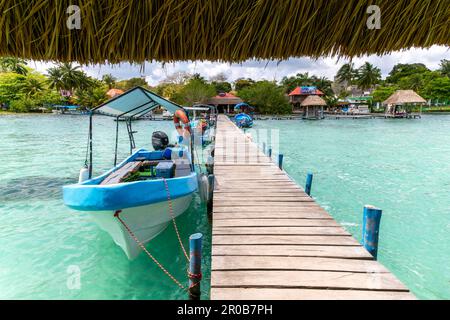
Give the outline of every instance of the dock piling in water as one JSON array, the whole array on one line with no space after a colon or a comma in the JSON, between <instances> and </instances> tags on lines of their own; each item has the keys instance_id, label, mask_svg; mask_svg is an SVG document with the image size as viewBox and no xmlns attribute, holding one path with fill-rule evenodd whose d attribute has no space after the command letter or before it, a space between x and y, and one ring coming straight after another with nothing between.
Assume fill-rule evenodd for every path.
<instances>
[{"instance_id":1,"label":"dock piling in water","mask_svg":"<svg viewBox=\"0 0 450 320\"><path fill-rule=\"evenodd\" d=\"M213 174L209 174L208 177L208 194L207 207L207 211L208 215L212 214L213 202L214 181L214 176Z\"/></svg>"},{"instance_id":2,"label":"dock piling in water","mask_svg":"<svg viewBox=\"0 0 450 320\"><path fill-rule=\"evenodd\" d=\"M365 205L363 213L363 225L362 244L366 249L374 258L375 260L377 259L378 243L380 222L382 213L382 210L370 205Z\"/></svg>"},{"instance_id":3,"label":"dock piling in water","mask_svg":"<svg viewBox=\"0 0 450 320\"><path fill-rule=\"evenodd\" d=\"M189 274L188 272L189 282L189 296L191 300L199 300L201 293L200 287L200 283L202 276L201 269L202 247L202 240L203 236L200 232L189 236L190 253Z\"/></svg>"},{"instance_id":4,"label":"dock piling in water","mask_svg":"<svg viewBox=\"0 0 450 320\"><path fill-rule=\"evenodd\" d=\"M278 166L281 171L283 168L283 154L279 154L278 157Z\"/></svg>"},{"instance_id":5,"label":"dock piling in water","mask_svg":"<svg viewBox=\"0 0 450 320\"><path fill-rule=\"evenodd\" d=\"M266 154L266 144L264 141L262 144L262 150L263 154Z\"/></svg>"},{"instance_id":6,"label":"dock piling in water","mask_svg":"<svg viewBox=\"0 0 450 320\"><path fill-rule=\"evenodd\" d=\"M268 151L268 157L271 158L272 158L272 148L273 147L269 146Z\"/></svg>"},{"instance_id":7,"label":"dock piling in water","mask_svg":"<svg viewBox=\"0 0 450 320\"><path fill-rule=\"evenodd\" d=\"M312 183L313 177L313 175L310 171L307 175L305 189L305 193L310 196Z\"/></svg>"}]
</instances>

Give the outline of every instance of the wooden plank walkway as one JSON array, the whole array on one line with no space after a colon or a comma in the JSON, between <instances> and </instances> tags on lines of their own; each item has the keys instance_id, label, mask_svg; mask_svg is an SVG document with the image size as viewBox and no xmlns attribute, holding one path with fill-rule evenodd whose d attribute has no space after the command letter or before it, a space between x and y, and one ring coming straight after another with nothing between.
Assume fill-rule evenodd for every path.
<instances>
[{"instance_id":1,"label":"wooden plank walkway","mask_svg":"<svg viewBox=\"0 0 450 320\"><path fill-rule=\"evenodd\" d=\"M266 156L261 152L255 144L224 115L219 115L216 137L214 173L216 181L213 198L212 260L211 283L211 299L227 299L231 300L246 299L415 299L404 285L379 263L346 231L324 210Z\"/></svg>"}]
</instances>

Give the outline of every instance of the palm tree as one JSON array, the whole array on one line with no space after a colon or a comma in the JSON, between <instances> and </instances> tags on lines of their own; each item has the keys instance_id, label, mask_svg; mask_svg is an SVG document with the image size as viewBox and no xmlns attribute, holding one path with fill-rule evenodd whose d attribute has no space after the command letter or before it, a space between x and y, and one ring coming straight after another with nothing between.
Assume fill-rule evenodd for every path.
<instances>
[{"instance_id":1,"label":"palm tree","mask_svg":"<svg viewBox=\"0 0 450 320\"><path fill-rule=\"evenodd\" d=\"M73 92L75 88L79 87L85 79L83 78L84 74L80 69L81 67L79 66L75 66L74 67L72 63L63 63L58 66L61 70L64 87L63 89L68 90Z\"/></svg>"},{"instance_id":2,"label":"palm tree","mask_svg":"<svg viewBox=\"0 0 450 320\"><path fill-rule=\"evenodd\" d=\"M4 58L0 58L0 67L3 72L12 72L23 75L27 75L28 71L26 67L27 63L25 60L19 58L11 57L2 57Z\"/></svg>"},{"instance_id":3,"label":"palm tree","mask_svg":"<svg viewBox=\"0 0 450 320\"><path fill-rule=\"evenodd\" d=\"M24 85L22 89L25 94L27 97L31 97L37 94L38 93L43 92L45 88L42 82L35 78L27 78Z\"/></svg>"},{"instance_id":4,"label":"palm tree","mask_svg":"<svg viewBox=\"0 0 450 320\"><path fill-rule=\"evenodd\" d=\"M358 70L357 79L358 87L363 90L372 88L374 85L379 83L381 79L381 70L377 67L374 66L368 62L367 62L361 66Z\"/></svg>"},{"instance_id":5,"label":"palm tree","mask_svg":"<svg viewBox=\"0 0 450 320\"><path fill-rule=\"evenodd\" d=\"M341 67L337 73L336 78L337 82L345 84L346 88L354 82L356 72L354 68L354 63L349 63L345 64Z\"/></svg>"},{"instance_id":6,"label":"palm tree","mask_svg":"<svg viewBox=\"0 0 450 320\"><path fill-rule=\"evenodd\" d=\"M47 71L47 77L50 88L55 89L59 91L61 91L65 86L63 79L63 75L62 70L58 67L52 67L54 68L49 68Z\"/></svg>"},{"instance_id":7,"label":"palm tree","mask_svg":"<svg viewBox=\"0 0 450 320\"><path fill-rule=\"evenodd\" d=\"M48 79L50 88L54 88L60 91L63 90L69 91L73 93L75 89L82 89L89 88L92 84L92 80L82 71L80 66L75 66L71 63L62 63L53 68L49 68L47 72L48 74Z\"/></svg>"},{"instance_id":8,"label":"palm tree","mask_svg":"<svg viewBox=\"0 0 450 320\"><path fill-rule=\"evenodd\" d=\"M110 74L105 74L104 76L103 74L102 80L108 87L108 89L112 89L116 84L117 78L116 78Z\"/></svg>"}]
</instances>

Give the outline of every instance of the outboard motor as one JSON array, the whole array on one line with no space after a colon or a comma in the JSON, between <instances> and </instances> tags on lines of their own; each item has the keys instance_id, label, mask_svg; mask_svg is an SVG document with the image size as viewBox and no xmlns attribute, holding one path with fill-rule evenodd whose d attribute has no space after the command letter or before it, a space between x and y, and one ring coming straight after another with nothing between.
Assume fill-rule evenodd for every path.
<instances>
[{"instance_id":1,"label":"outboard motor","mask_svg":"<svg viewBox=\"0 0 450 320\"><path fill-rule=\"evenodd\" d=\"M152 145L155 151L162 150L166 149L169 144L169 139L166 133L165 133L161 131L154 131L152 135Z\"/></svg>"}]
</instances>

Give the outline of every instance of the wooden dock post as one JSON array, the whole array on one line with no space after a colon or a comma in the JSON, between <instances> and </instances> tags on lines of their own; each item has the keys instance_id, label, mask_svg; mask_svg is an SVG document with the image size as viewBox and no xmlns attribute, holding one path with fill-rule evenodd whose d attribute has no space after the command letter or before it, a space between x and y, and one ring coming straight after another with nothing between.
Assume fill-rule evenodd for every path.
<instances>
[{"instance_id":1,"label":"wooden dock post","mask_svg":"<svg viewBox=\"0 0 450 320\"><path fill-rule=\"evenodd\" d=\"M273 147L269 146L268 151L268 157L271 158L272 158L272 148Z\"/></svg>"},{"instance_id":2,"label":"wooden dock post","mask_svg":"<svg viewBox=\"0 0 450 320\"><path fill-rule=\"evenodd\" d=\"M213 205L213 201L214 183L214 176L213 174L209 174L208 177L208 194L207 207L207 211L208 215L211 215L212 213Z\"/></svg>"},{"instance_id":3,"label":"wooden dock post","mask_svg":"<svg viewBox=\"0 0 450 320\"><path fill-rule=\"evenodd\" d=\"M262 150L263 154L266 154L266 144L264 141L262 144Z\"/></svg>"},{"instance_id":4,"label":"wooden dock post","mask_svg":"<svg viewBox=\"0 0 450 320\"><path fill-rule=\"evenodd\" d=\"M202 247L202 240L203 236L200 232L189 236L190 253L189 274L188 272L189 282L189 296L191 300L199 300L201 293L200 283L202 276L201 269Z\"/></svg>"},{"instance_id":5,"label":"wooden dock post","mask_svg":"<svg viewBox=\"0 0 450 320\"><path fill-rule=\"evenodd\" d=\"M362 244L366 249L374 258L375 260L377 259L378 243L380 222L382 213L382 210L370 205L365 205L363 213L363 225Z\"/></svg>"},{"instance_id":6,"label":"wooden dock post","mask_svg":"<svg viewBox=\"0 0 450 320\"><path fill-rule=\"evenodd\" d=\"M283 154L279 154L278 157L278 166L281 171L283 168Z\"/></svg>"},{"instance_id":7,"label":"wooden dock post","mask_svg":"<svg viewBox=\"0 0 450 320\"><path fill-rule=\"evenodd\" d=\"M307 175L305 189L305 193L310 196L312 183L313 178L313 174L309 172Z\"/></svg>"}]
</instances>

